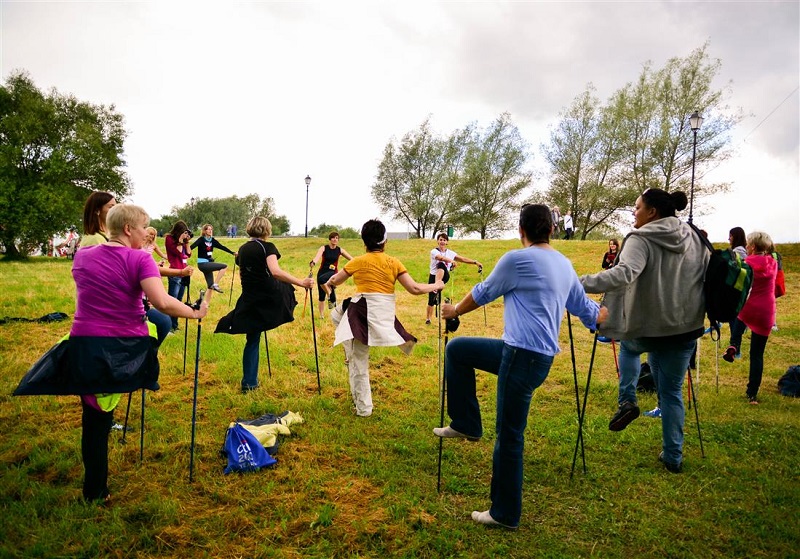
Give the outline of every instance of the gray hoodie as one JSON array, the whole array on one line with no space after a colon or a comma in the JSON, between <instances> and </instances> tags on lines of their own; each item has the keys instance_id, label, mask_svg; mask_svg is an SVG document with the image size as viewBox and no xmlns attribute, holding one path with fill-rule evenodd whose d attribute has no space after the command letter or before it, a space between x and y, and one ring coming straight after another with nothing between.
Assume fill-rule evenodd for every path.
<instances>
[{"instance_id":1,"label":"gray hoodie","mask_svg":"<svg viewBox=\"0 0 800 559\"><path fill-rule=\"evenodd\" d=\"M603 304L608 308L609 317L599 328L603 335L616 339L628 340L643 337L663 337L684 334L703 327L705 302L703 292L704 276L710 253L690 226L675 217L666 217L646 224L628 234L621 249L615 266L599 273L581 276L580 280L587 293L606 293Z\"/></svg>"}]
</instances>

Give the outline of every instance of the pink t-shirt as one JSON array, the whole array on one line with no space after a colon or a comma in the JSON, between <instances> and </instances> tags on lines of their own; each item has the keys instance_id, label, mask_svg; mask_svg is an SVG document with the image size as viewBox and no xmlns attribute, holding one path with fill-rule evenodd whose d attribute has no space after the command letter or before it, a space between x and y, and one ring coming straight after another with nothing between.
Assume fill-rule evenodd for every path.
<instances>
[{"instance_id":1,"label":"pink t-shirt","mask_svg":"<svg viewBox=\"0 0 800 559\"><path fill-rule=\"evenodd\" d=\"M121 246L103 244L84 248L76 253L72 270L77 290L76 312L70 335L77 336L120 337L147 336L148 332L142 300L143 293L140 282L151 277L160 277L156 263L146 252Z\"/></svg>"}]
</instances>

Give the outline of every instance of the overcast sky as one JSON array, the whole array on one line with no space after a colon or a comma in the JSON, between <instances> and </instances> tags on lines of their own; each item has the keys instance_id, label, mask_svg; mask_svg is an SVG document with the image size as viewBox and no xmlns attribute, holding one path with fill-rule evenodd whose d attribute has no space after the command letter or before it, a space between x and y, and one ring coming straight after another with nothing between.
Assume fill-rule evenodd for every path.
<instances>
[{"instance_id":1,"label":"overcast sky","mask_svg":"<svg viewBox=\"0 0 800 559\"><path fill-rule=\"evenodd\" d=\"M382 216L369 195L385 144L415 128L430 114L432 129L445 135L474 121L483 127L507 111L531 147L530 169L543 170L540 148L561 111L592 81L601 100L637 77L648 59L658 68L670 57L685 56L708 40L710 56L723 61L718 86L731 85L730 104L748 115L731 134L736 156L706 173L700 180L733 182L731 193L710 199L695 220L716 241L726 241L729 227L766 230L779 242L800 241L799 84L800 13L798 1L750 2L295 2L45 2L0 0L0 78L24 68L42 90L54 88L94 103L113 104L127 119L126 161L134 189L131 199L157 217L192 198L255 194L274 198L278 212L290 218L292 232L302 234L305 225L306 175L310 175L308 228L324 222L357 228L368 219ZM545 189L546 175L536 180L532 188ZM392 230L406 230L405 224L392 223Z\"/></svg>"}]
</instances>

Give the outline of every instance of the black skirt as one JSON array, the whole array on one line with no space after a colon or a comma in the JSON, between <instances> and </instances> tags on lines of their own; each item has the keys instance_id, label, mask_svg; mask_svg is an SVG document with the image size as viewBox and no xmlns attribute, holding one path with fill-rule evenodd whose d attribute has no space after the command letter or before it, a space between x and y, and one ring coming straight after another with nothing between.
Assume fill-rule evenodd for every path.
<instances>
[{"instance_id":1,"label":"black skirt","mask_svg":"<svg viewBox=\"0 0 800 559\"><path fill-rule=\"evenodd\" d=\"M294 320L293 313L297 303L293 286L270 278L271 285L258 290L245 290L237 301L235 308L218 322L214 333L238 334L267 331Z\"/></svg>"}]
</instances>

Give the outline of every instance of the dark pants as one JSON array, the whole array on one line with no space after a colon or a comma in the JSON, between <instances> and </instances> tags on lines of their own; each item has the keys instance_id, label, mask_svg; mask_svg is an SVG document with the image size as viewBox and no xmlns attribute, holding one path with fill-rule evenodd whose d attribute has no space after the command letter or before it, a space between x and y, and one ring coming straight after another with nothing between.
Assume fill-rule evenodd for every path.
<instances>
[{"instance_id":1,"label":"dark pants","mask_svg":"<svg viewBox=\"0 0 800 559\"><path fill-rule=\"evenodd\" d=\"M198 264L198 268L204 275L208 289L215 283L214 278L214 272L228 268L227 264L216 262L206 262Z\"/></svg>"},{"instance_id":2,"label":"dark pants","mask_svg":"<svg viewBox=\"0 0 800 559\"><path fill-rule=\"evenodd\" d=\"M83 488L83 495L86 500L91 501L105 498L110 494L107 486L108 472L108 440L113 420L113 412L103 412L88 405L82 401L82 427L81 450L85 473Z\"/></svg>"}]
</instances>

